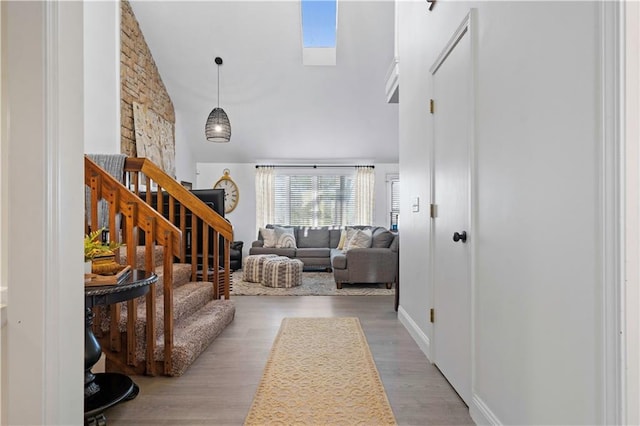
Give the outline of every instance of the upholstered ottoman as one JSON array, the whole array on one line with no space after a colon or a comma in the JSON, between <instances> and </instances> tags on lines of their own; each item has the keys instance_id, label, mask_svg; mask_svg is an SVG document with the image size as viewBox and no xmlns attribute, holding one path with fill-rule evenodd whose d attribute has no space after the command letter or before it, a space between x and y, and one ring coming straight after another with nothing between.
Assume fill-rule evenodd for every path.
<instances>
[{"instance_id":1,"label":"upholstered ottoman","mask_svg":"<svg viewBox=\"0 0 640 426\"><path fill-rule=\"evenodd\" d=\"M243 280L249 282L260 283L262 278L263 263L266 259L280 257L274 254L262 254L260 255L250 255L246 257L243 269Z\"/></svg>"},{"instance_id":2,"label":"upholstered ottoman","mask_svg":"<svg viewBox=\"0 0 640 426\"><path fill-rule=\"evenodd\" d=\"M302 280L302 273L304 264L301 260L284 257L278 257L274 258L269 258L264 261L262 272L262 285L270 287L283 288L287 288L299 286Z\"/></svg>"}]
</instances>

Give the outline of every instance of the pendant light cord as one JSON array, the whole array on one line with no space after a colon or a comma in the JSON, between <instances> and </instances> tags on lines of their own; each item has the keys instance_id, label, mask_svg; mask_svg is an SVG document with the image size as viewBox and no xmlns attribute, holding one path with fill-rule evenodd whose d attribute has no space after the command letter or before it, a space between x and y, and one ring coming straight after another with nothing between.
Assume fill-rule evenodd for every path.
<instances>
[{"instance_id":1,"label":"pendant light cord","mask_svg":"<svg viewBox=\"0 0 640 426\"><path fill-rule=\"evenodd\" d=\"M218 100L217 107L219 107L220 90L219 87L219 72L220 66L218 63L217 68L218 68L217 79L217 88Z\"/></svg>"}]
</instances>

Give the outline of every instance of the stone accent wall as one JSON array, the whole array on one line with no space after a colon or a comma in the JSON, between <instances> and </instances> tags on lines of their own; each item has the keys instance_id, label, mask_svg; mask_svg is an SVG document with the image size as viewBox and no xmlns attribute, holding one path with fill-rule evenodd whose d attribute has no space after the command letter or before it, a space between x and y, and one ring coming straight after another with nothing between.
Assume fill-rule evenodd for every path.
<instances>
[{"instance_id":1,"label":"stone accent wall","mask_svg":"<svg viewBox=\"0 0 640 426\"><path fill-rule=\"evenodd\" d=\"M134 128L134 120L132 102L145 104L163 118L175 125L175 112L173 104L165 87L148 46L140 29L139 24L128 1L121 0L121 123L121 152L129 156L136 157L136 148Z\"/></svg>"}]
</instances>

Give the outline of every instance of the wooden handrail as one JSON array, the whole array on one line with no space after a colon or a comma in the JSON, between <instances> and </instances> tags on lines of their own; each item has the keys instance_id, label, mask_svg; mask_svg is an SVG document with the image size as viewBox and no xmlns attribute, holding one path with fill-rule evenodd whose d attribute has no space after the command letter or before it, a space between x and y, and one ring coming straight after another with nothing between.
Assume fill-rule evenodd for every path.
<instances>
[{"instance_id":1,"label":"wooden handrail","mask_svg":"<svg viewBox=\"0 0 640 426\"><path fill-rule=\"evenodd\" d=\"M91 223L95 228L98 221L98 201L104 199L109 205L109 239L114 242L127 242L127 263L136 268L136 250L139 229L145 234L145 269L155 271L154 244L164 246L163 275L164 305L165 312L164 319L164 373L168 375L171 371L173 334L173 302L172 298L173 278L172 264L174 256L183 257L182 231L164 217L85 155L85 185L90 188L91 209L90 211ZM155 375L155 349L156 345L155 332L155 285L146 296L146 332L147 336L146 361L145 373ZM127 312L127 337L126 364L136 367L135 350L136 341L135 334L135 324L137 316L137 301L129 301ZM118 329L118 323L120 316L120 304L111 305L110 349L116 352L121 352L121 341ZM122 237L116 226L116 217L120 213L122 218Z\"/></svg>"},{"instance_id":2,"label":"wooden handrail","mask_svg":"<svg viewBox=\"0 0 640 426\"><path fill-rule=\"evenodd\" d=\"M125 162L125 171L137 172L141 172L150 178L166 191L173 196L173 198L188 208L212 228L216 230L226 240L233 240L233 227L229 222L210 208L197 197L168 175L151 161L145 158L127 158Z\"/></svg>"},{"instance_id":3,"label":"wooden handrail","mask_svg":"<svg viewBox=\"0 0 640 426\"><path fill-rule=\"evenodd\" d=\"M202 281L212 281L214 285L214 293L216 298L220 297L220 284L225 298L229 299L230 277L230 245L233 239L233 227L228 221L148 159L144 158L126 158L124 167L128 184L134 194L141 195L140 187L144 185L145 199L148 205L155 206L159 213L170 219L186 236L187 228L187 214L191 214L190 245L189 256L191 260L192 272L192 277L194 281L201 277ZM223 266L219 264L219 246L216 242L222 237L224 248ZM181 261L185 263L187 243L186 238L182 242L182 252ZM198 258L197 247L202 247L201 262ZM211 240L213 248L213 253L209 253L209 244ZM213 257L213 265L209 265L209 256ZM202 221L202 226L199 230L198 222ZM166 200L168 211L164 212ZM165 194L169 199L164 200Z\"/></svg>"},{"instance_id":4,"label":"wooden handrail","mask_svg":"<svg viewBox=\"0 0 640 426\"><path fill-rule=\"evenodd\" d=\"M179 229L150 206L142 201L133 193L117 180L85 156L85 184L91 187L91 176L99 176L102 183L102 188L96 188L96 192L98 199L105 198L109 202L117 202L117 213L123 212L130 203L137 204L139 209L135 224L138 227L146 231L146 224L145 220L140 218L152 217L157 220L157 234L162 235L168 232L173 239L174 250L173 255L179 257L183 254L180 251L180 243L183 235ZM118 193L117 196L113 196L105 197L104 188L111 191L115 189ZM97 208L92 210L92 223L97 223ZM110 219L116 220L111 214ZM96 217L93 217L94 212Z\"/></svg>"}]
</instances>

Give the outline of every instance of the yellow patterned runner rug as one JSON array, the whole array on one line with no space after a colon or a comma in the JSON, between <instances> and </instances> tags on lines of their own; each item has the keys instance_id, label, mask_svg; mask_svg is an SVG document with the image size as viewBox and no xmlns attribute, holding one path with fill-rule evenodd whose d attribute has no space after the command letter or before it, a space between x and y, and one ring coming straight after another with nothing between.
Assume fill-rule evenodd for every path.
<instances>
[{"instance_id":1,"label":"yellow patterned runner rug","mask_svg":"<svg viewBox=\"0 0 640 426\"><path fill-rule=\"evenodd\" d=\"M251 407L245 421L246 425L396 425L395 419L359 321L351 317L332 318L285 318L277 335Z\"/></svg>"}]
</instances>

